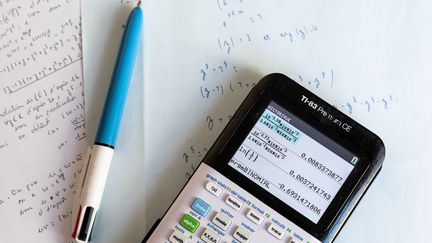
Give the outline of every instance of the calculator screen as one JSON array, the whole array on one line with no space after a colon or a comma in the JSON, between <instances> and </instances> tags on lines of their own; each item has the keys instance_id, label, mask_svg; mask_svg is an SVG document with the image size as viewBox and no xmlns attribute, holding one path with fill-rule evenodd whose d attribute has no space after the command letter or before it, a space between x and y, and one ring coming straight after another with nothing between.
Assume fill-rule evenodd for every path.
<instances>
[{"instance_id":1,"label":"calculator screen","mask_svg":"<svg viewBox=\"0 0 432 243\"><path fill-rule=\"evenodd\" d=\"M358 161L356 156L280 106L275 101L271 101L259 118L228 164L240 173L279 199L314 223L318 222L344 183Z\"/></svg>"}]
</instances>

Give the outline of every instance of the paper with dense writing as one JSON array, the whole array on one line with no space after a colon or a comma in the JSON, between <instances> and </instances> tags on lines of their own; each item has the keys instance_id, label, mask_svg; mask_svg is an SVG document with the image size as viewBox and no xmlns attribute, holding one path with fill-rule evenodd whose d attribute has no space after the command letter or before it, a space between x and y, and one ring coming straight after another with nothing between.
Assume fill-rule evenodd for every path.
<instances>
[{"instance_id":1,"label":"paper with dense writing","mask_svg":"<svg viewBox=\"0 0 432 243\"><path fill-rule=\"evenodd\" d=\"M0 0L0 216L1 242L66 242L71 234L71 218L73 195L77 188L76 181L82 169L83 153L86 137L84 113L80 9L80 0Z\"/></svg>"},{"instance_id":2,"label":"paper with dense writing","mask_svg":"<svg viewBox=\"0 0 432 243\"><path fill-rule=\"evenodd\" d=\"M229 120L248 92L261 77L272 72L283 72L380 136L386 145L387 154L383 169L335 242L365 243L409 241L420 242L428 237L432 198L427 191L432 185L429 174L432 168L429 158L432 117L426 97L432 88L429 75L432 62L432 41L430 3L426 1L339 1L324 2L313 0L300 1L218 0L201 0L175 1L143 1L145 17L140 70L136 69L119 135L119 142L101 208L102 219L95 225L94 242L139 242L157 218L163 214ZM110 0L106 1L86 1L83 7L85 72L88 78L86 82L89 116L101 111L102 102L97 102L102 85L107 85L120 38L121 28L135 1ZM89 133L94 133L96 123L89 126ZM99 15L97 7L103 2L104 8ZM107 28L102 30L97 27L105 23Z\"/></svg>"}]
</instances>

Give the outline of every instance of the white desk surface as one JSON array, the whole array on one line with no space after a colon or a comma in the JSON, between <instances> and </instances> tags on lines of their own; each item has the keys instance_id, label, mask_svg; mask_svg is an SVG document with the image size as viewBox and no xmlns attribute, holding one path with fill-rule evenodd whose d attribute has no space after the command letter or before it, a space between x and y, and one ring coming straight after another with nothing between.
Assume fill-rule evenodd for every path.
<instances>
[{"instance_id":1,"label":"white desk surface","mask_svg":"<svg viewBox=\"0 0 432 243\"><path fill-rule=\"evenodd\" d=\"M93 242L140 242L154 221L163 214L187 179L187 175L202 157L202 150L209 147L226 123L227 118L241 102L249 89L226 90L224 95L214 91L208 99L200 94L200 88L235 85L259 80L263 75L272 72L283 72L322 97L379 135L386 144L387 153L383 170L357 208L336 241L355 243L425 242L429 236L432 214L431 178L432 164L429 160L432 117L428 99L432 86L430 80L432 56L431 4L427 1L334 1L330 3L315 1L234 1L214 0L215 1L144 1L145 25L143 44L130 89L116 151L105 192L100 214L96 223ZM121 27L134 3L118 0L82 1L84 61L88 138L94 137L121 34ZM216 71L209 72L203 81L201 69L205 69L207 64ZM217 72L218 66L227 66L231 70L224 72ZM230 15L230 10L243 11L241 16ZM209 117L215 122L211 131L208 127ZM246 43L248 33L253 41ZM285 39L291 33L293 41Z\"/></svg>"}]
</instances>

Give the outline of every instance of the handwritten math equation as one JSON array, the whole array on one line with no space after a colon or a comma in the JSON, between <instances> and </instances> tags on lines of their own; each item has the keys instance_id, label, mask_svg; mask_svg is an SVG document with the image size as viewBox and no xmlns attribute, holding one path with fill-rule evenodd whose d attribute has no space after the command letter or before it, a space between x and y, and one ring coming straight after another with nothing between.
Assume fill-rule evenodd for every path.
<instances>
[{"instance_id":1,"label":"handwritten math equation","mask_svg":"<svg viewBox=\"0 0 432 243\"><path fill-rule=\"evenodd\" d=\"M72 198L69 197L68 194L76 194L77 186L75 182L82 172L82 166L83 156L80 152L71 160L65 163L61 166L48 172L44 178L38 178L30 179L22 184L9 189L6 195L0 196L0 208L10 206L15 208L15 212L18 217L25 217L29 215L36 217L42 217L48 214L52 216L50 221L40 225L35 226L34 231L37 233L42 233L53 227L57 224L62 222L71 216L72 212L69 210L64 211L65 204L71 205ZM68 179L68 174L71 178Z\"/></svg>"},{"instance_id":2,"label":"handwritten math equation","mask_svg":"<svg viewBox=\"0 0 432 243\"><path fill-rule=\"evenodd\" d=\"M219 14L212 27L218 32L213 42L215 50L219 50L225 58L217 62L210 62L202 63L195 73L196 99L209 104L224 99L238 101L245 97L256 84L257 80L250 78L243 78L242 73L248 71L241 68L235 56L240 52L246 50L273 48L275 46L286 48L292 48L305 44L309 39L317 38L322 30L318 24L310 22L280 25L276 24L273 15L266 13L264 8L257 8L254 3L244 0L214 0L214 11ZM188 178L201 160L204 155L193 154L190 148L209 148L217 136L231 119L236 109L235 104L231 110L225 108L212 110L202 116L201 122L205 124L201 139L205 143L195 144L186 144L183 155L186 163L190 164L191 160L195 160L185 174ZM376 95L358 94L353 93L349 98L343 98L332 104L336 108L348 114L353 114L361 112L371 113L387 111L394 108L400 100L392 94ZM315 73L298 73L291 76L297 82L313 92L330 92L336 88L339 82L344 82L337 77L337 69L329 67Z\"/></svg>"},{"instance_id":3,"label":"handwritten math equation","mask_svg":"<svg viewBox=\"0 0 432 243\"><path fill-rule=\"evenodd\" d=\"M2 183L0 190L0 211L14 222L26 222L19 226L29 230L28 235L34 236L44 233L57 226L57 230L64 227L59 225L70 222L72 199L76 189L76 181L82 170L83 160L82 149L86 139L82 66L81 23L79 11L79 0L0 0L0 156L3 168L8 168L1 173ZM17 235L7 232L4 239L17 239Z\"/></svg>"},{"instance_id":4,"label":"handwritten math equation","mask_svg":"<svg viewBox=\"0 0 432 243\"><path fill-rule=\"evenodd\" d=\"M222 27L220 35L216 40L217 48L227 54L232 53L235 48L240 46L252 48L258 44L265 44L269 47L271 47L273 42L277 41L278 43L289 44L293 45L306 40L319 30L318 25L309 23L295 26L283 27L277 30L269 30L268 27L272 25L272 18L267 16L265 13L258 11L254 8L250 7L247 1L240 0L236 1L220 0L216 0L216 11L220 13L219 22ZM244 32L238 32L234 34L233 29L240 26L247 26Z\"/></svg>"}]
</instances>

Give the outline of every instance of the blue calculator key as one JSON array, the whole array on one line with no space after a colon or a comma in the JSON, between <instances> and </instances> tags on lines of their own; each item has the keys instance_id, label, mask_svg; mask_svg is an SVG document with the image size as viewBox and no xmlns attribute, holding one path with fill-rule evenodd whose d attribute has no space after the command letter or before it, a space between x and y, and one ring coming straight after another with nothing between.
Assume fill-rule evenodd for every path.
<instances>
[{"instance_id":1,"label":"blue calculator key","mask_svg":"<svg viewBox=\"0 0 432 243\"><path fill-rule=\"evenodd\" d=\"M204 217L210 212L211 206L201 199L199 198L197 198L194 202L191 207L193 210L199 214Z\"/></svg>"}]
</instances>

